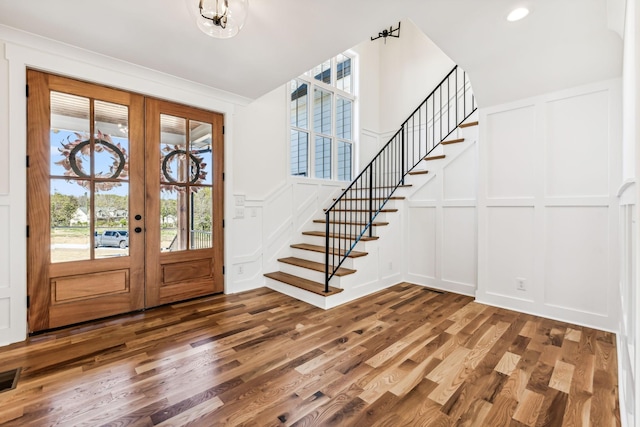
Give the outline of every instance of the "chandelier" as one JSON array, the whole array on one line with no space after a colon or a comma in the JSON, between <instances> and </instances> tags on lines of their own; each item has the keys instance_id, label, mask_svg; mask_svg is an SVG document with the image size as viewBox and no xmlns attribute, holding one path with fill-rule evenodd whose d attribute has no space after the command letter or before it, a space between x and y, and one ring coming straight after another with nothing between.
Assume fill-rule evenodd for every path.
<instances>
[{"instance_id":1,"label":"chandelier","mask_svg":"<svg viewBox=\"0 0 640 427\"><path fill-rule=\"evenodd\" d=\"M197 13L197 24L201 31L210 36L217 38L230 38L236 35L244 25L248 12L248 0L187 0L192 9L196 1L199 1Z\"/></svg>"}]
</instances>

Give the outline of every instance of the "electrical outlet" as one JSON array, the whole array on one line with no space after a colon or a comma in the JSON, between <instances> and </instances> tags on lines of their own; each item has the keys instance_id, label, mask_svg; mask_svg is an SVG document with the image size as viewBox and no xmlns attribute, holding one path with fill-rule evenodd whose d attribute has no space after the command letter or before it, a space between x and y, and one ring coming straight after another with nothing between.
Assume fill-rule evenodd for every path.
<instances>
[{"instance_id":1,"label":"electrical outlet","mask_svg":"<svg viewBox=\"0 0 640 427\"><path fill-rule=\"evenodd\" d=\"M244 273L244 266L242 265L238 265L237 270L238 275L243 275Z\"/></svg>"},{"instance_id":2,"label":"electrical outlet","mask_svg":"<svg viewBox=\"0 0 640 427\"><path fill-rule=\"evenodd\" d=\"M524 278L516 278L516 289L522 291L526 291L526 279Z\"/></svg>"},{"instance_id":3,"label":"electrical outlet","mask_svg":"<svg viewBox=\"0 0 640 427\"><path fill-rule=\"evenodd\" d=\"M245 210L244 207L236 207L235 209L235 213L234 218L240 219L244 218L245 214Z\"/></svg>"}]
</instances>

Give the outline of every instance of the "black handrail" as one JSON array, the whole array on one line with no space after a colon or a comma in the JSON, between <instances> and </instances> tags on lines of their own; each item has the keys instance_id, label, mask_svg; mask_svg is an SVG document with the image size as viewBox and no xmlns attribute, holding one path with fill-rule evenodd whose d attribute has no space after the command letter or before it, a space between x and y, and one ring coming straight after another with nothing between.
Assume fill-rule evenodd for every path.
<instances>
[{"instance_id":1,"label":"black handrail","mask_svg":"<svg viewBox=\"0 0 640 427\"><path fill-rule=\"evenodd\" d=\"M371 161L325 212L325 292L329 293L329 282L367 231L372 236L374 220L398 187L404 183L405 176L412 170L474 112L477 108L468 77L463 70L455 66L403 123L400 128Z\"/></svg>"}]
</instances>

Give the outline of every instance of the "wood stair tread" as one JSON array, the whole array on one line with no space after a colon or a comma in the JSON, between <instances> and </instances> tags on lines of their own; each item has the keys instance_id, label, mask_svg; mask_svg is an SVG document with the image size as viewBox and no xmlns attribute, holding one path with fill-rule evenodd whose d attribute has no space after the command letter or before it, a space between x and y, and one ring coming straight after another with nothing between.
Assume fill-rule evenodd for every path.
<instances>
[{"instance_id":1,"label":"wood stair tread","mask_svg":"<svg viewBox=\"0 0 640 427\"><path fill-rule=\"evenodd\" d=\"M320 272L325 272L325 264L299 258L295 257L279 258L278 261L284 263ZM357 271L355 270L341 267L335 272L335 276L340 277L355 273ZM329 266L330 270L333 270L333 266Z\"/></svg>"},{"instance_id":2,"label":"wood stair tread","mask_svg":"<svg viewBox=\"0 0 640 427\"><path fill-rule=\"evenodd\" d=\"M329 221L330 224L347 225L356 225L363 226L368 224L364 222L359 222L337 221ZM374 222L370 225L375 226L386 226L390 224L387 222ZM316 219L312 221L315 223L321 223L326 224L326 219Z\"/></svg>"},{"instance_id":3,"label":"wood stair tread","mask_svg":"<svg viewBox=\"0 0 640 427\"><path fill-rule=\"evenodd\" d=\"M443 159L447 156L445 155L438 155L434 156L428 156L423 158L423 160L427 161Z\"/></svg>"},{"instance_id":4,"label":"wood stair tread","mask_svg":"<svg viewBox=\"0 0 640 427\"><path fill-rule=\"evenodd\" d=\"M301 233L304 235L315 236L324 238L326 235L325 231L306 231ZM341 238L346 239L347 237L352 238L355 240L355 236L351 235L330 233L329 236L331 238ZM379 240L379 237L375 236L370 237L368 236L361 236L359 240L366 241Z\"/></svg>"},{"instance_id":5,"label":"wood stair tread","mask_svg":"<svg viewBox=\"0 0 640 427\"><path fill-rule=\"evenodd\" d=\"M430 172L427 170L418 170L414 171L410 171L409 174L410 175L414 175L427 174Z\"/></svg>"},{"instance_id":6,"label":"wood stair tread","mask_svg":"<svg viewBox=\"0 0 640 427\"><path fill-rule=\"evenodd\" d=\"M279 272L267 273L264 276L310 292L323 296L330 296L342 292L342 289L329 286L329 293L324 293L324 284L306 279L286 273L277 271Z\"/></svg>"},{"instance_id":7,"label":"wood stair tread","mask_svg":"<svg viewBox=\"0 0 640 427\"><path fill-rule=\"evenodd\" d=\"M326 253L325 246L314 245L310 244L303 243L299 244L292 244L291 247L297 249L307 250L322 253ZM329 253L332 255L338 255L343 256L347 252L343 249L329 248ZM351 251L347 257L352 258L356 258L368 255L368 253L366 252Z\"/></svg>"},{"instance_id":8,"label":"wood stair tread","mask_svg":"<svg viewBox=\"0 0 640 427\"><path fill-rule=\"evenodd\" d=\"M441 143L442 145L446 145L458 143L464 142L466 140L463 138L458 138L460 139L455 139L443 141Z\"/></svg>"},{"instance_id":9,"label":"wood stair tread","mask_svg":"<svg viewBox=\"0 0 640 427\"><path fill-rule=\"evenodd\" d=\"M479 123L478 121L474 121L472 122L464 123L459 125L460 128L464 128L473 126L477 126Z\"/></svg>"}]
</instances>

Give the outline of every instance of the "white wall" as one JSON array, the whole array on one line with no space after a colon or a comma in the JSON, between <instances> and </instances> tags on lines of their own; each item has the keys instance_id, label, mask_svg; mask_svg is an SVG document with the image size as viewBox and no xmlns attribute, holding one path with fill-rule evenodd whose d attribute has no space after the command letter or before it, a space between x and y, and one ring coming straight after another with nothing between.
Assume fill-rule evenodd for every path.
<instances>
[{"instance_id":1,"label":"white wall","mask_svg":"<svg viewBox=\"0 0 640 427\"><path fill-rule=\"evenodd\" d=\"M624 182L619 191L620 217L620 299L617 303L620 313L620 321L618 337L618 351L621 418L629 426L633 426L638 417L640 406L637 377L640 364L640 356L637 346L640 341L640 316L636 313L640 304L639 280L640 256L638 250L640 239L640 232L638 228L640 217L637 207L637 201L640 196L640 188L637 183L637 174L640 162L636 154L640 152L640 135L638 128L640 97L640 9L634 0L627 0L624 31L624 54L622 84L623 88L623 141L622 146L623 162L622 173Z\"/></svg>"},{"instance_id":2,"label":"white wall","mask_svg":"<svg viewBox=\"0 0 640 427\"><path fill-rule=\"evenodd\" d=\"M621 181L621 80L611 80L481 110L479 194L478 290L477 297L479 301L557 319L614 331L618 325L618 216L616 194ZM517 289L517 278L524 279L525 290Z\"/></svg>"},{"instance_id":3,"label":"white wall","mask_svg":"<svg viewBox=\"0 0 640 427\"><path fill-rule=\"evenodd\" d=\"M402 123L418 106L442 80L451 69L455 66L454 62L408 19L401 22L400 38L391 38L385 43L380 39L370 43L377 43L380 51L380 119L377 131L383 134L397 131Z\"/></svg>"},{"instance_id":4,"label":"white wall","mask_svg":"<svg viewBox=\"0 0 640 427\"><path fill-rule=\"evenodd\" d=\"M287 98L286 86L281 86L268 94L254 101L247 106L237 108L233 119L235 132L233 142L236 155L233 160L232 169L234 173L234 193L244 194L248 197L253 199L263 197L282 185L288 178L287 172L289 155L287 142L289 137L288 118L288 113L285 107Z\"/></svg>"},{"instance_id":5,"label":"white wall","mask_svg":"<svg viewBox=\"0 0 640 427\"><path fill-rule=\"evenodd\" d=\"M225 194L230 194L234 177L231 169L234 147L230 142L235 138L233 124L230 119L236 106L247 104L246 99L129 64L0 26L0 85L0 232L7 238L0 240L0 345L24 340L27 332L26 287L26 127L26 69L29 67L166 99L222 113L225 117L225 161L227 173L225 185ZM225 252L228 259L231 253L230 245L234 231L230 225L225 230ZM226 203L226 218L230 217L231 203ZM225 288L234 288L226 278Z\"/></svg>"}]
</instances>

